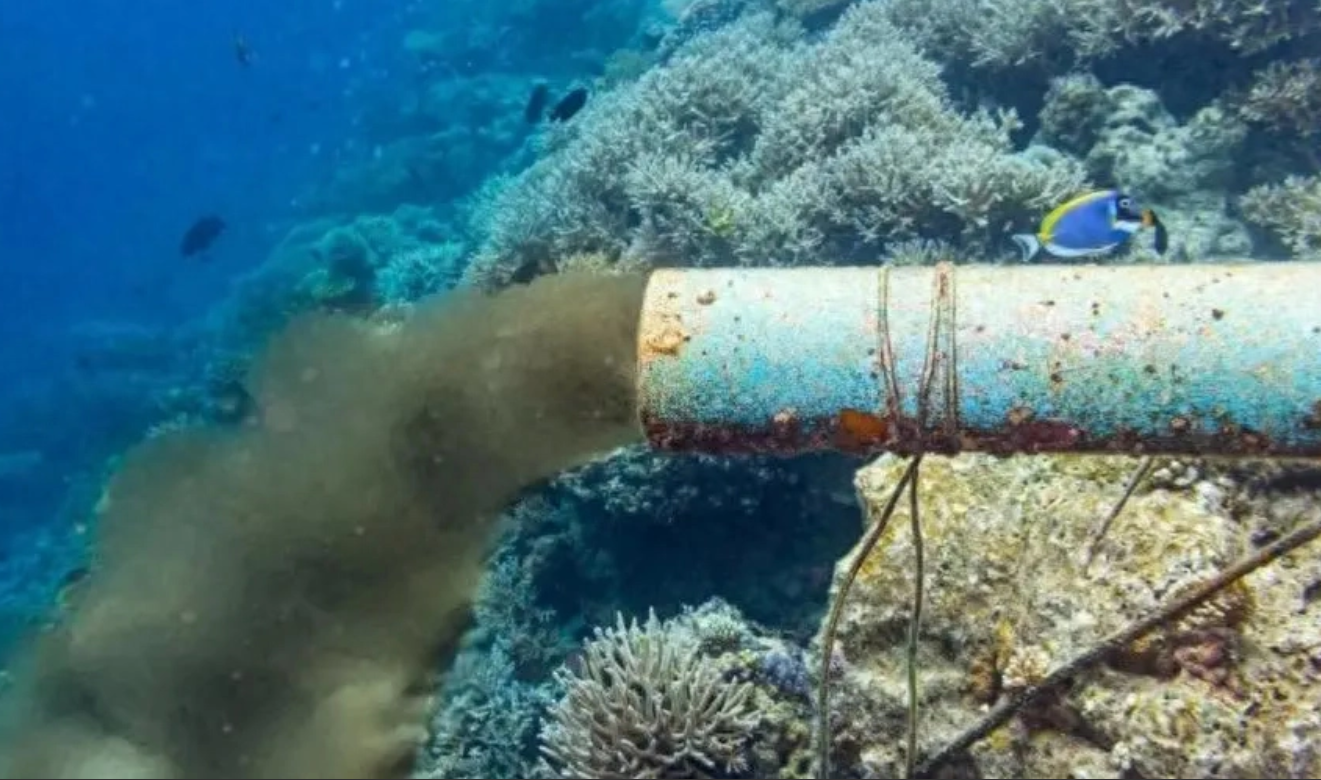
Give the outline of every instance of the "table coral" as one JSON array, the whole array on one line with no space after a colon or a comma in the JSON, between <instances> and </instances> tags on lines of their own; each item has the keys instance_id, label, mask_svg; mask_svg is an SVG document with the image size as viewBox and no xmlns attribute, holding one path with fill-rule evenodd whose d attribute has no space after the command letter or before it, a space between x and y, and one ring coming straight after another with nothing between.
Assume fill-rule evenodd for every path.
<instances>
[{"instance_id":1,"label":"table coral","mask_svg":"<svg viewBox=\"0 0 1321 780\"><path fill-rule=\"evenodd\" d=\"M1220 491L1147 482L1110 529L1089 567L1082 556L1100 519L1119 496L1137 460L1121 456L1048 456L1009 458L966 455L925 458L919 494L927 564L920 650L920 751L929 755L980 718L987 705L1033 681L1252 549L1255 522L1231 515ZM1182 620L1139 641L1053 699L1035 705L970 751L981 777L1094 776L1301 777L1321 773L1321 758L1312 747L1321 732L1321 631L1306 610L1318 575L1317 551L1308 549L1257 572ZM841 617L837 646L848 662L832 693L832 762L839 771L862 776L893 776L902 769L906 697L905 642L911 601L913 548L904 502L857 579ZM887 455L857 473L855 485L872 523L906 463ZM837 566L837 582L856 553L856 549Z\"/></svg>"}]
</instances>

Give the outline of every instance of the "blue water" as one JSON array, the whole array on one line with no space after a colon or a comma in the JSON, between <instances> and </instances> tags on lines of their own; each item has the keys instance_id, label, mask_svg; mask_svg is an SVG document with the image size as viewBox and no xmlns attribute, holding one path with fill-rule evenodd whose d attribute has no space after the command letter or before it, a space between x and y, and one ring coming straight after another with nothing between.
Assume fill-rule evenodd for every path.
<instances>
[{"instance_id":1,"label":"blue water","mask_svg":"<svg viewBox=\"0 0 1321 780\"><path fill-rule=\"evenodd\" d=\"M0 442L0 637L6 620L40 613L65 573L80 566L82 534L77 534L117 456L156 426L198 414L209 376L233 348L254 349L280 320L282 297L297 277L249 277L273 265L276 249L298 227L325 217L351 220L364 210L387 214L406 203L443 214L495 169L516 157L529 131L521 123L521 104L534 77L561 84L599 71L602 59L639 30L644 1L626 0L594 16L592 2L501 4L342 0L186 4L148 0L130 7L102 0L41 2L0 7ZM426 140L440 167L423 171L426 180L362 194L353 185L392 160L391 143ZM469 111L464 97L435 99L421 112L419 94L491 73L508 74L503 94ZM180 239L195 218L220 215L227 227L207 252L183 258ZM407 36L418 29L436 36L422 54ZM256 55L247 66L238 61L237 38ZM226 314L245 299L253 316ZM446 234L438 228L419 233L424 241Z\"/></svg>"},{"instance_id":2,"label":"blue water","mask_svg":"<svg viewBox=\"0 0 1321 780\"><path fill-rule=\"evenodd\" d=\"M378 4L355 0L287 4L254 2L186 5L158 0L135 4L129 13L120 2L6 4L0 24L0 65L7 88L3 144L3 286L6 304L0 315L5 374L48 375L67 358L66 332L73 322L103 318L161 323L183 320L226 293L226 281L263 260L263 252L296 215L299 189L334 165L365 106L391 88L391 77L404 58L399 42L409 14L406 6L383 14ZM190 220L209 210L222 213L232 226L208 264L181 260L176 246ZM238 65L231 40L237 30L259 55L252 68Z\"/></svg>"},{"instance_id":3,"label":"blue water","mask_svg":"<svg viewBox=\"0 0 1321 780\"><path fill-rule=\"evenodd\" d=\"M184 4L159 0L126 5L105 0L58 0L42 4L6 3L0 10L0 248L0 465L0 540L11 580L57 581L73 552L24 564L32 542L15 531L36 529L62 540L95 496L97 475L111 457L162 417L151 399L189 370L186 350L171 334L204 331L208 311L231 294L234 281L262 264L289 228L308 215L307 196L342 165L370 154L372 117L410 86L416 64L402 46L403 36L424 12L417 4L330 0L294 4L258 2ZM179 240L194 218L219 213L229 226L205 257L181 258ZM106 344L118 334L153 345L142 363L106 358ZM242 35L257 56L248 68L240 65L233 44Z\"/></svg>"},{"instance_id":4,"label":"blue water","mask_svg":"<svg viewBox=\"0 0 1321 780\"><path fill-rule=\"evenodd\" d=\"M71 333L87 323L114 323L166 329L194 319L229 293L231 280L262 263L273 244L299 219L306 190L355 153L355 130L371 107L389 99L408 60L399 42L416 10L404 3L383 13L380 4L354 0L286 4L254 2L190 5L154 0L132 6L97 1L7 5L0 13L0 70L4 75L6 109L0 148L1 247L0 366L5 379L0 392L66 393L80 343ZM206 259L180 257L179 240L192 219L210 211L222 215L229 227ZM258 54L250 68L239 66L232 42L238 32ZM40 442L13 442L0 426L0 448L40 446Z\"/></svg>"}]
</instances>

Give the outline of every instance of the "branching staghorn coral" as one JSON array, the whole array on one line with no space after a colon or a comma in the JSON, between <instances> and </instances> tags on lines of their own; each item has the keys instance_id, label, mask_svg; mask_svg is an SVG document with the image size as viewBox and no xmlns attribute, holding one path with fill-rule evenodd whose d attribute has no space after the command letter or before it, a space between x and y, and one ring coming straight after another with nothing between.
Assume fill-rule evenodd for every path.
<instances>
[{"instance_id":1,"label":"branching staghorn coral","mask_svg":"<svg viewBox=\"0 0 1321 780\"><path fill-rule=\"evenodd\" d=\"M429 743L422 752L414 778L533 778L534 763L524 757L524 746L535 744L541 714L551 701L546 687L519 679L508 649L503 641L498 640L488 647L469 645L459 651L438 694L443 701L432 718Z\"/></svg>"},{"instance_id":2,"label":"branching staghorn coral","mask_svg":"<svg viewBox=\"0 0 1321 780\"><path fill-rule=\"evenodd\" d=\"M751 708L752 684L725 679L721 669L702 654L700 643L660 623L652 611L646 624L625 624L621 615L613 629L597 629L585 648L580 673L574 674L561 667L555 677L567 688L563 699L555 706L543 734L543 751L566 778L614 778L708 777L737 772L747 766L742 750L759 722Z\"/></svg>"},{"instance_id":3,"label":"branching staghorn coral","mask_svg":"<svg viewBox=\"0 0 1321 780\"><path fill-rule=\"evenodd\" d=\"M1255 53L1287 40L1321 31L1321 7L1313 0L893 0L889 5L892 19L943 58L989 68L1002 68L1034 62L1092 61L1132 44L1159 42L1181 34L1193 34L1221 42L1245 55Z\"/></svg>"},{"instance_id":4,"label":"branching staghorn coral","mask_svg":"<svg viewBox=\"0 0 1321 780\"><path fill-rule=\"evenodd\" d=\"M478 231L487 238L467 272L470 281L492 288L528 274L555 270L559 258L598 252L618 257L627 247L633 225L641 220L636 201L647 189L666 188L659 176L673 177L678 171L693 171L684 189L698 185L719 160L744 152L761 116L771 110L778 90L775 71L784 49L773 42L765 18L696 38L664 67L651 70L635 83L596 96L568 127L556 128L546 140L546 156L497 191L488 191L484 205L477 210ZM674 165L658 171L654 165L658 157L688 162L687 169ZM629 172L636 167L639 175L629 179Z\"/></svg>"},{"instance_id":5,"label":"branching staghorn coral","mask_svg":"<svg viewBox=\"0 0 1321 780\"><path fill-rule=\"evenodd\" d=\"M661 265L829 263L876 257L892 242L952 233L984 251L1009 218L1039 212L1086 184L1081 164L1065 155L1014 154L1009 133L1018 126L1015 115L964 114L953 106L938 71L887 18L886 1L870 0L851 6L822 38L808 42L766 12L748 13L734 23L692 38L667 62L633 83L597 97L569 126L548 137L546 154L504 188L484 210L478 232L488 237L469 270L469 281L491 288L556 269L551 259L588 251Z\"/></svg>"},{"instance_id":6,"label":"branching staghorn coral","mask_svg":"<svg viewBox=\"0 0 1321 780\"><path fill-rule=\"evenodd\" d=\"M1321 176L1288 176L1283 182L1255 187L1242 197L1240 205L1247 219L1264 227L1276 234L1293 253L1301 256L1321 251Z\"/></svg>"},{"instance_id":7,"label":"branching staghorn coral","mask_svg":"<svg viewBox=\"0 0 1321 780\"><path fill-rule=\"evenodd\" d=\"M1239 107L1240 114L1247 120L1283 133L1308 139L1321 132L1321 59L1314 58L1291 62L1274 62L1259 72Z\"/></svg>"}]
</instances>

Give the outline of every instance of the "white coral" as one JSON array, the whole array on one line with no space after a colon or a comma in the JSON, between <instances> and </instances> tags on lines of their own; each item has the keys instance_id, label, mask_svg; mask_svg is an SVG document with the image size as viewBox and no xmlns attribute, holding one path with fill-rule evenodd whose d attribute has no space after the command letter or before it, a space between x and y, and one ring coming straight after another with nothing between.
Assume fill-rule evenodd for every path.
<instances>
[{"instance_id":1,"label":"white coral","mask_svg":"<svg viewBox=\"0 0 1321 780\"><path fill-rule=\"evenodd\" d=\"M596 629L594 639L587 643L578 673L561 666L555 676L567 692L553 710L542 736L542 751L565 776L577 778L631 777L641 778L706 776L715 772L734 773L747 767L742 748L759 721L751 708L752 684L729 681L688 635L672 631L658 621L653 610L644 626L634 621L627 627L620 615L613 630Z\"/></svg>"},{"instance_id":2,"label":"white coral","mask_svg":"<svg viewBox=\"0 0 1321 780\"><path fill-rule=\"evenodd\" d=\"M855 3L821 38L795 38L768 13L749 13L731 25L691 38L670 59L635 82L597 96L572 123L547 137L546 154L479 211L479 230L487 239L469 271L469 280L497 286L527 270L554 268L554 258L585 252L677 265L775 265L873 259L891 243L953 234L982 253L999 241L1005 224L1025 213L1037 214L1085 185L1082 163L1065 155L1014 154L1015 115L959 111L942 81L939 67L912 44L911 35L888 20L884 1Z\"/></svg>"}]
</instances>

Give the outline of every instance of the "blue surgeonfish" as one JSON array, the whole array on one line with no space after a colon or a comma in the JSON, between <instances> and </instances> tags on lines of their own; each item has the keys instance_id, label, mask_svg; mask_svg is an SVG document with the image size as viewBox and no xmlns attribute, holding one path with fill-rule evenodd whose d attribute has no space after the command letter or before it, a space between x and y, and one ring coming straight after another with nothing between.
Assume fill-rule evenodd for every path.
<instances>
[{"instance_id":1,"label":"blue surgeonfish","mask_svg":"<svg viewBox=\"0 0 1321 780\"><path fill-rule=\"evenodd\" d=\"M1011 237L1020 246L1023 261L1030 260L1043 250L1058 258L1075 258L1106 254L1116 249L1143 227L1155 227L1155 250L1163 255L1168 245L1168 237L1165 228L1153 210L1138 207L1132 197L1119 190L1108 189L1089 192L1078 196L1057 207L1044 218L1036 234L1016 234Z\"/></svg>"}]
</instances>

